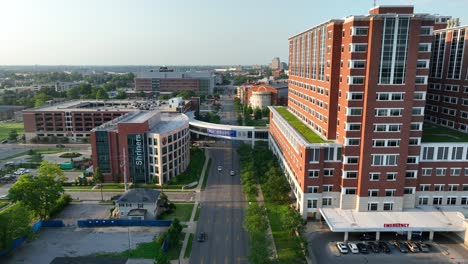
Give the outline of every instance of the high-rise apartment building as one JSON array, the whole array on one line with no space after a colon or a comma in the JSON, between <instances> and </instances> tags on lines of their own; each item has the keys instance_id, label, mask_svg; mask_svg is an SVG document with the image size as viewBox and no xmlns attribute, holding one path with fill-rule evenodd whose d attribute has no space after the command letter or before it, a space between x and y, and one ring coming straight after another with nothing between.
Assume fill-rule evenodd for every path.
<instances>
[{"instance_id":1,"label":"high-rise apartment building","mask_svg":"<svg viewBox=\"0 0 468 264\"><path fill-rule=\"evenodd\" d=\"M448 27L434 31L434 39L432 49L431 72L430 70L426 110L426 119L431 122L468 133L468 34L468 26L459 26L456 20L451 20Z\"/></svg>"},{"instance_id":2,"label":"high-rise apartment building","mask_svg":"<svg viewBox=\"0 0 468 264\"><path fill-rule=\"evenodd\" d=\"M468 143L452 142L448 136L442 143L438 138L423 135L425 105L434 37L433 33L445 27L447 17L413 13L413 6L378 6L370 10L368 15L349 17L327 21L291 37L289 41L289 85L288 108L271 107L270 136L270 147L278 157L290 183L296 199L296 208L305 216L322 216L332 229L359 231L361 227L377 231L389 230L377 224L383 221L397 223L406 217L414 231L420 226L413 214L418 212L415 207L451 206L468 204ZM433 231L441 230L442 221L431 225ZM358 220L370 218L368 212L373 212L373 223ZM437 218L430 212L425 216Z\"/></svg>"}]
</instances>

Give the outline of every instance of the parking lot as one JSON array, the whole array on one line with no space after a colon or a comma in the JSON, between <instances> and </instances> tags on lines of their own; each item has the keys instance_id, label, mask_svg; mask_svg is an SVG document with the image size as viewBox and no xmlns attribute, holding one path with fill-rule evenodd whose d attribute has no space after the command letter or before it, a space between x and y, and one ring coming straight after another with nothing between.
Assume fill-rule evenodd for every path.
<instances>
[{"instance_id":1,"label":"parking lot","mask_svg":"<svg viewBox=\"0 0 468 264\"><path fill-rule=\"evenodd\" d=\"M451 238L455 235L449 233L445 234L436 234L433 242L427 242L430 246L430 252L426 253L401 253L395 246L388 243L391 253L376 253L370 252L367 254L360 253L356 254L351 253L345 254L341 254L336 246L336 242L343 241L343 233L334 233L329 230L325 223L315 222L309 222L307 226L307 237L309 244L309 255L317 263L394 263L398 264L407 263L468 263L468 252L464 246ZM381 233L381 240L387 242L395 240L405 241L405 236L396 236L395 233ZM349 235L349 242L358 243L360 234L354 233ZM414 241L418 241L416 237Z\"/></svg>"},{"instance_id":2,"label":"parking lot","mask_svg":"<svg viewBox=\"0 0 468 264\"><path fill-rule=\"evenodd\" d=\"M12 255L2 259L1 263L15 264L22 263L48 264L56 257L66 257L86 256L92 254L107 252L121 252L130 248L135 248L138 243L149 242L168 228L156 227L118 227L96 228L77 228L66 227L62 228L43 228L32 241L25 244L15 251Z\"/></svg>"}]
</instances>

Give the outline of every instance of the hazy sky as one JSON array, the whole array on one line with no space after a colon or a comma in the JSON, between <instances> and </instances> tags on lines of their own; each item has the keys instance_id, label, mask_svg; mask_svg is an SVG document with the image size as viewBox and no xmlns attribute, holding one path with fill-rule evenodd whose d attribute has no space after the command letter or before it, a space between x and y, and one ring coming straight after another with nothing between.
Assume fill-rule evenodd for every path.
<instances>
[{"instance_id":1,"label":"hazy sky","mask_svg":"<svg viewBox=\"0 0 468 264\"><path fill-rule=\"evenodd\" d=\"M53 65L161 65L187 65L268 64L275 55L286 61L288 54L288 37L330 18L339 18L352 14L367 14L374 0L188 0L0 0L0 65L28 65L32 64ZM461 18L461 24L468 24L468 0L377 0L377 4L413 4L417 13L437 13Z\"/></svg>"}]
</instances>

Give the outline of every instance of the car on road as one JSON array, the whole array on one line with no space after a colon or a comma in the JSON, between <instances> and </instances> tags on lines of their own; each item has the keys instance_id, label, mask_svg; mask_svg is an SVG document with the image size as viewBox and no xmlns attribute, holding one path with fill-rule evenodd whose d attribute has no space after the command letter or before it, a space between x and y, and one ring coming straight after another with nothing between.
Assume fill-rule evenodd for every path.
<instances>
[{"instance_id":1,"label":"car on road","mask_svg":"<svg viewBox=\"0 0 468 264\"><path fill-rule=\"evenodd\" d=\"M358 249L361 254L368 254L368 250L366 244L365 244L361 242L359 243L357 243L357 245Z\"/></svg>"},{"instance_id":2,"label":"car on road","mask_svg":"<svg viewBox=\"0 0 468 264\"><path fill-rule=\"evenodd\" d=\"M5 144L9 143L8 142L8 140L4 140L0 143Z\"/></svg>"},{"instance_id":3,"label":"car on road","mask_svg":"<svg viewBox=\"0 0 468 264\"><path fill-rule=\"evenodd\" d=\"M347 244L349 249L351 252L351 253L355 254L359 253L359 250L356 244L355 243L351 243L351 242Z\"/></svg>"},{"instance_id":4,"label":"car on road","mask_svg":"<svg viewBox=\"0 0 468 264\"><path fill-rule=\"evenodd\" d=\"M425 252L430 252L429 246L425 243L421 242L416 242L415 244L417 245L421 252L427 253Z\"/></svg>"},{"instance_id":5,"label":"car on road","mask_svg":"<svg viewBox=\"0 0 468 264\"><path fill-rule=\"evenodd\" d=\"M230 173L231 176L234 176L235 174L234 170L231 170Z\"/></svg>"},{"instance_id":6,"label":"car on road","mask_svg":"<svg viewBox=\"0 0 468 264\"><path fill-rule=\"evenodd\" d=\"M414 242L410 241L406 241L405 243L407 247L408 247L411 252L416 253L420 252L419 248L418 247Z\"/></svg>"},{"instance_id":7,"label":"car on road","mask_svg":"<svg viewBox=\"0 0 468 264\"><path fill-rule=\"evenodd\" d=\"M8 195L2 195L1 197L0 195L0 200L8 200L9 199Z\"/></svg>"},{"instance_id":8,"label":"car on road","mask_svg":"<svg viewBox=\"0 0 468 264\"><path fill-rule=\"evenodd\" d=\"M406 245L402 242L398 241L394 241L390 243L392 244L402 253L408 253L408 249Z\"/></svg>"},{"instance_id":9,"label":"car on road","mask_svg":"<svg viewBox=\"0 0 468 264\"><path fill-rule=\"evenodd\" d=\"M380 251L379 247L376 242L370 241L372 242L368 242L368 250L373 252L376 253L380 253Z\"/></svg>"},{"instance_id":10,"label":"car on road","mask_svg":"<svg viewBox=\"0 0 468 264\"><path fill-rule=\"evenodd\" d=\"M385 253L391 253L391 252L390 248L386 242L382 241L381 240L378 244L380 250Z\"/></svg>"},{"instance_id":11,"label":"car on road","mask_svg":"<svg viewBox=\"0 0 468 264\"><path fill-rule=\"evenodd\" d=\"M218 171L221 172L222 170L222 166L218 166Z\"/></svg>"},{"instance_id":12,"label":"car on road","mask_svg":"<svg viewBox=\"0 0 468 264\"><path fill-rule=\"evenodd\" d=\"M341 254L346 254L348 253L348 249L345 243L343 242L337 242L336 245L338 249Z\"/></svg>"},{"instance_id":13,"label":"car on road","mask_svg":"<svg viewBox=\"0 0 468 264\"><path fill-rule=\"evenodd\" d=\"M65 145L61 144L57 144L56 147L59 148L65 148Z\"/></svg>"},{"instance_id":14,"label":"car on road","mask_svg":"<svg viewBox=\"0 0 468 264\"><path fill-rule=\"evenodd\" d=\"M376 239L375 235L368 233L364 233L360 236L360 240L363 241L367 241L374 240Z\"/></svg>"},{"instance_id":15,"label":"car on road","mask_svg":"<svg viewBox=\"0 0 468 264\"><path fill-rule=\"evenodd\" d=\"M197 241L200 242L204 242L206 238L206 234L205 232L201 232L198 234Z\"/></svg>"}]
</instances>

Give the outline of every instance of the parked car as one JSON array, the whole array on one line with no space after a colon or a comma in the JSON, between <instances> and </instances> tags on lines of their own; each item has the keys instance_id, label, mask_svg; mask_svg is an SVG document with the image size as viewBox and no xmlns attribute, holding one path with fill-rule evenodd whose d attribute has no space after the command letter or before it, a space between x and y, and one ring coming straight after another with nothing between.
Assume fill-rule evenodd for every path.
<instances>
[{"instance_id":1,"label":"parked car","mask_svg":"<svg viewBox=\"0 0 468 264\"><path fill-rule=\"evenodd\" d=\"M379 253L380 251L379 247L376 242L370 241L372 242L368 242L368 250L373 252L375 253Z\"/></svg>"},{"instance_id":2,"label":"parked car","mask_svg":"<svg viewBox=\"0 0 468 264\"><path fill-rule=\"evenodd\" d=\"M355 254L359 253L359 250L356 244L354 243L349 243L347 244L349 249L351 252L351 253Z\"/></svg>"},{"instance_id":3,"label":"parked car","mask_svg":"<svg viewBox=\"0 0 468 264\"><path fill-rule=\"evenodd\" d=\"M365 244L361 242L356 244L358 245L357 246L360 253L364 254L368 254L368 250L366 244Z\"/></svg>"},{"instance_id":4,"label":"parked car","mask_svg":"<svg viewBox=\"0 0 468 264\"><path fill-rule=\"evenodd\" d=\"M206 233L204 232L200 232L197 238L197 241L200 242L204 242L206 238Z\"/></svg>"},{"instance_id":5,"label":"parked car","mask_svg":"<svg viewBox=\"0 0 468 264\"><path fill-rule=\"evenodd\" d=\"M414 242L410 241L406 241L405 243L407 247L408 247L411 252L416 253L420 252L419 248L418 247Z\"/></svg>"},{"instance_id":6,"label":"parked car","mask_svg":"<svg viewBox=\"0 0 468 264\"><path fill-rule=\"evenodd\" d=\"M221 172L222 170L222 166L218 166L218 171Z\"/></svg>"},{"instance_id":7,"label":"parked car","mask_svg":"<svg viewBox=\"0 0 468 264\"><path fill-rule=\"evenodd\" d=\"M386 242L382 241L381 240L378 244L380 250L385 253L391 253L391 252L390 248Z\"/></svg>"},{"instance_id":8,"label":"parked car","mask_svg":"<svg viewBox=\"0 0 468 264\"><path fill-rule=\"evenodd\" d=\"M376 239L375 235L367 233L363 233L360 237L360 240L363 241L367 241L374 240Z\"/></svg>"},{"instance_id":9,"label":"parked car","mask_svg":"<svg viewBox=\"0 0 468 264\"><path fill-rule=\"evenodd\" d=\"M8 200L9 199L8 195L2 195L1 197L0 195L0 200Z\"/></svg>"},{"instance_id":10,"label":"parked car","mask_svg":"<svg viewBox=\"0 0 468 264\"><path fill-rule=\"evenodd\" d=\"M231 170L230 173L231 176L234 176L235 174L234 170Z\"/></svg>"},{"instance_id":11,"label":"parked car","mask_svg":"<svg viewBox=\"0 0 468 264\"><path fill-rule=\"evenodd\" d=\"M8 140L4 140L0 143L5 144L9 143L8 142Z\"/></svg>"},{"instance_id":12,"label":"parked car","mask_svg":"<svg viewBox=\"0 0 468 264\"><path fill-rule=\"evenodd\" d=\"M408 253L408 249L406 245L402 242L398 241L394 241L390 244L392 244L402 253Z\"/></svg>"},{"instance_id":13,"label":"parked car","mask_svg":"<svg viewBox=\"0 0 468 264\"><path fill-rule=\"evenodd\" d=\"M336 245L338 249L341 254L346 254L348 253L348 249L345 243L343 242L337 242Z\"/></svg>"},{"instance_id":14,"label":"parked car","mask_svg":"<svg viewBox=\"0 0 468 264\"><path fill-rule=\"evenodd\" d=\"M421 242L416 242L415 244L417 245L420 250L420 251L425 253L430 252L429 246L425 243Z\"/></svg>"}]
</instances>

